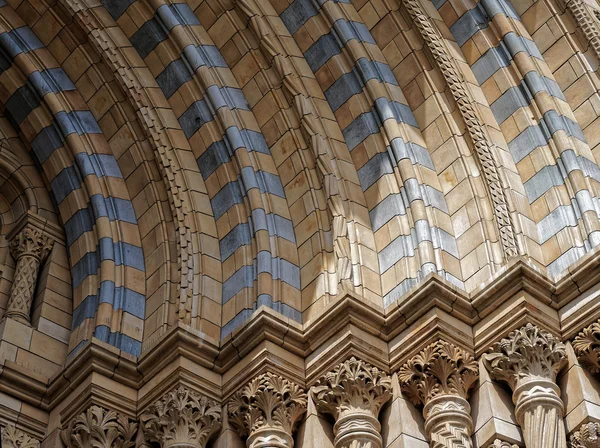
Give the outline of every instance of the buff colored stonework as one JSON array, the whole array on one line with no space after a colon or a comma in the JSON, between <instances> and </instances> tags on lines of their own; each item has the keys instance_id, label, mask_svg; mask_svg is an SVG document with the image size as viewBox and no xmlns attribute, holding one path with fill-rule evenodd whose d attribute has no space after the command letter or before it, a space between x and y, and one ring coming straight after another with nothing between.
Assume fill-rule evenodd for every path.
<instances>
[{"instance_id":1,"label":"buff colored stonework","mask_svg":"<svg viewBox=\"0 0 600 448\"><path fill-rule=\"evenodd\" d=\"M587 0L0 0L0 435L2 448L600 448L600 2Z\"/></svg>"}]
</instances>

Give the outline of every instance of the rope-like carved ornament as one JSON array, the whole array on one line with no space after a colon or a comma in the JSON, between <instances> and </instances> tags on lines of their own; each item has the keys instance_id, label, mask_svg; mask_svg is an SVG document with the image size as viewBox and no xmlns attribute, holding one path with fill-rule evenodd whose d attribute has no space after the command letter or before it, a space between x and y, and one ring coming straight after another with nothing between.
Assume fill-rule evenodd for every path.
<instances>
[{"instance_id":1,"label":"rope-like carved ornament","mask_svg":"<svg viewBox=\"0 0 600 448\"><path fill-rule=\"evenodd\" d=\"M463 77L448 50L441 36L432 24L430 19L423 10L418 0L404 0L403 4L427 45L442 73L464 120L482 169L483 175L486 181L494 208L502 245L506 258L517 256L518 252L514 227L508 207L505 191L506 186L502 182L494 154L495 146L488 137L484 126L474 107Z\"/></svg>"}]
</instances>

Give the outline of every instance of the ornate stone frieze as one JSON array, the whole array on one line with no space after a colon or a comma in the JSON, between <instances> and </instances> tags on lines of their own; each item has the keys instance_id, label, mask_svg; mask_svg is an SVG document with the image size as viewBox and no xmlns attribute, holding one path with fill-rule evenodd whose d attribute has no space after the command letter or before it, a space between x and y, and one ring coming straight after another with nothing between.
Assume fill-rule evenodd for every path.
<instances>
[{"instance_id":1,"label":"ornate stone frieze","mask_svg":"<svg viewBox=\"0 0 600 448\"><path fill-rule=\"evenodd\" d=\"M493 379L508 383L513 391L513 401L515 405L515 416L523 431L525 443L528 448L566 448L566 439L563 418L564 406L560 396L560 390L555 382L557 374L567 364L566 347L553 335L531 324L527 325L510 333L508 337L495 344L490 353L484 355L484 363Z\"/></svg>"},{"instance_id":2,"label":"ornate stone frieze","mask_svg":"<svg viewBox=\"0 0 600 448\"><path fill-rule=\"evenodd\" d=\"M41 443L37 440L31 437L23 431L17 428L13 425L8 425L2 429L2 433L1 438L2 444L0 445L4 448L39 448Z\"/></svg>"},{"instance_id":3,"label":"ornate stone frieze","mask_svg":"<svg viewBox=\"0 0 600 448\"><path fill-rule=\"evenodd\" d=\"M471 436L473 429L473 424L470 414L470 406L467 400L469 391L478 378L478 371L477 364L471 355L450 343L443 341L437 341L427 347L416 356L407 362L398 372L398 378L403 392L408 399L418 406L423 406L426 433L431 442L433 447L452 447L457 446L472 447Z\"/></svg>"},{"instance_id":4,"label":"ornate stone frieze","mask_svg":"<svg viewBox=\"0 0 600 448\"><path fill-rule=\"evenodd\" d=\"M332 415L335 420L334 431L336 448L349 447L379 448L383 445L380 433L382 427L377 419L382 406L391 398L391 378L379 369L353 357L335 367L335 369L321 377L312 390L313 397L319 411L323 413Z\"/></svg>"},{"instance_id":5,"label":"ornate stone frieze","mask_svg":"<svg viewBox=\"0 0 600 448\"><path fill-rule=\"evenodd\" d=\"M600 373L600 321L593 323L581 331L574 339L572 343L573 348L578 359L581 364L595 374Z\"/></svg>"},{"instance_id":6,"label":"ornate stone frieze","mask_svg":"<svg viewBox=\"0 0 600 448\"><path fill-rule=\"evenodd\" d=\"M589 6L587 6L583 0L566 0L565 2L567 7L570 11L593 50L599 58L600 56L600 30L598 26L598 12L596 9L593 16Z\"/></svg>"},{"instance_id":7,"label":"ornate stone frieze","mask_svg":"<svg viewBox=\"0 0 600 448\"><path fill-rule=\"evenodd\" d=\"M265 373L255 378L235 394L228 404L229 424L243 437L247 437L247 447L252 448L290 448L294 446L293 435L297 424L306 410L307 404L307 395L298 385L275 374Z\"/></svg>"},{"instance_id":8,"label":"ornate stone frieze","mask_svg":"<svg viewBox=\"0 0 600 448\"><path fill-rule=\"evenodd\" d=\"M583 424L578 431L576 431L571 435L570 440L570 448L600 448L600 424L596 422L588 422L590 423Z\"/></svg>"},{"instance_id":9,"label":"ornate stone frieze","mask_svg":"<svg viewBox=\"0 0 600 448\"><path fill-rule=\"evenodd\" d=\"M31 308L39 271L41 265L50 252L53 246L54 240L38 229L30 227L26 227L9 242L10 253L16 261L15 273L5 316L29 325L30 319Z\"/></svg>"},{"instance_id":10,"label":"ornate stone frieze","mask_svg":"<svg viewBox=\"0 0 600 448\"><path fill-rule=\"evenodd\" d=\"M218 403L180 385L179 387L167 393L147 409L141 417L142 428L146 437L149 442L158 442L162 448L174 447L185 448L205 448L207 441L221 428L221 407Z\"/></svg>"},{"instance_id":11,"label":"ornate stone frieze","mask_svg":"<svg viewBox=\"0 0 600 448\"><path fill-rule=\"evenodd\" d=\"M67 448L130 448L135 446L135 438L138 426L136 422L114 411L107 410L99 406L94 405L71 420L65 429L61 432L61 437Z\"/></svg>"},{"instance_id":12,"label":"ornate stone frieze","mask_svg":"<svg viewBox=\"0 0 600 448\"><path fill-rule=\"evenodd\" d=\"M514 226L511 217L505 192L507 186L503 184L494 152L496 147L489 137L482 120L475 109L474 102L468 92L465 81L446 45L440 33L434 26L418 0L403 0L403 4L423 38L440 69L452 94L465 123L473 144L493 205L502 245L506 258L513 257L518 255Z\"/></svg>"}]
</instances>

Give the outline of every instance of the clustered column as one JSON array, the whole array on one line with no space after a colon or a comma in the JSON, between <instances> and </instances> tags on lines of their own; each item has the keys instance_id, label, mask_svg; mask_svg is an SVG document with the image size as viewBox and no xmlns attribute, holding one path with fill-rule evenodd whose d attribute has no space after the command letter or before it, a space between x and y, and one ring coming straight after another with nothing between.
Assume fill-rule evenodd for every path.
<instances>
[{"instance_id":1,"label":"clustered column","mask_svg":"<svg viewBox=\"0 0 600 448\"><path fill-rule=\"evenodd\" d=\"M306 411L307 401L307 395L298 385L277 375L270 373L265 373L255 378L233 396L228 405L229 422L242 438L247 438L246 442L247 448L290 448L294 446L293 434L300 419Z\"/></svg>"},{"instance_id":2,"label":"clustered column","mask_svg":"<svg viewBox=\"0 0 600 448\"><path fill-rule=\"evenodd\" d=\"M27 226L10 241L9 246L11 254L16 261L15 273L5 316L29 325L30 323L31 308L40 266L51 251L54 240L37 229Z\"/></svg>"},{"instance_id":3,"label":"clustered column","mask_svg":"<svg viewBox=\"0 0 600 448\"><path fill-rule=\"evenodd\" d=\"M508 337L493 346L491 353L484 356L484 363L493 379L506 382L512 388L515 407L515 416L522 429L526 448L566 448L566 438L563 420L564 405L560 397L560 390L556 382L557 373L567 364L566 347L555 336L530 324L510 333Z\"/></svg>"},{"instance_id":4,"label":"clustered column","mask_svg":"<svg viewBox=\"0 0 600 448\"><path fill-rule=\"evenodd\" d=\"M458 447L472 448L471 436L473 429L473 423L470 413L470 406L467 400L469 391L478 378L477 364L471 355L450 343L443 341L438 341L428 346L416 356L405 364L398 372L398 378L403 392L408 399L418 406L423 406L426 434L433 448Z\"/></svg>"},{"instance_id":5,"label":"clustered column","mask_svg":"<svg viewBox=\"0 0 600 448\"><path fill-rule=\"evenodd\" d=\"M319 411L326 414L330 414L335 419L334 430L335 438L334 442L336 448L382 448L381 425L378 419L380 409L391 397L391 379L384 372L354 357L335 367L335 369L321 377L312 390L313 397Z\"/></svg>"}]
</instances>

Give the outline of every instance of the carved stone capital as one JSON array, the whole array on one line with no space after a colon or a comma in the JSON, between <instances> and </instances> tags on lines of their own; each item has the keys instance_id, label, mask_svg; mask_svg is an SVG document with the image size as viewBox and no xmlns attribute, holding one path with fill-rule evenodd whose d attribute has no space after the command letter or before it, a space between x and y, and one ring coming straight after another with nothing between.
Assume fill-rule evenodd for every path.
<instances>
[{"instance_id":1,"label":"carved stone capital","mask_svg":"<svg viewBox=\"0 0 600 448\"><path fill-rule=\"evenodd\" d=\"M321 377L312 390L313 397L319 411L333 416L336 422L334 428L336 447L357 446L381 446L380 425L378 418L381 408L391 397L391 378L379 369L353 357L335 367L335 369Z\"/></svg>"},{"instance_id":2,"label":"carved stone capital","mask_svg":"<svg viewBox=\"0 0 600 448\"><path fill-rule=\"evenodd\" d=\"M63 442L67 448L130 448L135 446L135 438L138 426L136 422L114 411L107 410L99 406L93 405L70 421L66 428L62 431L61 436Z\"/></svg>"},{"instance_id":3,"label":"carved stone capital","mask_svg":"<svg viewBox=\"0 0 600 448\"><path fill-rule=\"evenodd\" d=\"M519 448L517 445L511 444L508 442L503 441L499 439L495 439L493 443L488 446L488 448Z\"/></svg>"},{"instance_id":4,"label":"carved stone capital","mask_svg":"<svg viewBox=\"0 0 600 448\"><path fill-rule=\"evenodd\" d=\"M1 446L5 448L39 448L41 443L37 440L31 437L23 431L17 428L13 425L8 425L2 429L1 441L2 442Z\"/></svg>"},{"instance_id":5,"label":"carved stone capital","mask_svg":"<svg viewBox=\"0 0 600 448\"><path fill-rule=\"evenodd\" d=\"M307 402L307 395L298 385L275 374L265 373L255 378L235 394L229 402L228 407L229 421L234 429L243 437L248 437L247 446L253 448L268 447L293 448L293 433L299 420L306 410Z\"/></svg>"},{"instance_id":6,"label":"carved stone capital","mask_svg":"<svg viewBox=\"0 0 600 448\"><path fill-rule=\"evenodd\" d=\"M581 365L585 367L594 374L600 373L600 321L597 321L582 330L573 340L572 345L576 355Z\"/></svg>"},{"instance_id":7,"label":"carved stone capital","mask_svg":"<svg viewBox=\"0 0 600 448\"><path fill-rule=\"evenodd\" d=\"M402 391L407 398L417 406L423 406L426 434L434 447L472 446L470 438L473 430L473 424L470 414L470 406L467 400L470 388L474 385L478 377L478 370L477 363L470 354L450 343L440 340L428 346L413 358L405 363L398 372L398 377Z\"/></svg>"},{"instance_id":8,"label":"carved stone capital","mask_svg":"<svg viewBox=\"0 0 600 448\"><path fill-rule=\"evenodd\" d=\"M437 341L424 349L416 356L404 364L398 372L398 377L402 391L411 402L418 406L425 406L434 398L446 395L452 395L467 399L469 390L475 383L478 377L478 370L477 363L470 354L450 343L443 341Z\"/></svg>"},{"instance_id":9,"label":"carved stone capital","mask_svg":"<svg viewBox=\"0 0 600 448\"><path fill-rule=\"evenodd\" d=\"M600 448L600 424L596 422L589 422L581 426L579 430L573 433L570 438L570 448Z\"/></svg>"},{"instance_id":10,"label":"carved stone capital","mask_svg":"<svg viewBox=\"0 0 600 448\"><path fill-rule=\"evenodd\" d=\"M24 227L9 243L9 249L12 256L16 260L25 255L31 256L36 258L41 262L43 262L52 249L54 243L54 239L50 237L40 230L32 227Z\"/></svg>"},{"instance_id":11,"label":"carved stone capital","mask_svg":"<svg viewBox=\"0 0 600 448\"><path fill-rule=\"evenodd\" d=\"M567 364L566 347L555 336L531 324L527 325L510 333L508 337L495 344L490 352L483 357L484 364L489 371L492 379L507 382L513 391L513 401L515 405L515 416L523 431L525 445L530 448L566 448L566 439L564 425L562 421L564 406L560 396L560 390L556 383L556 375ZM553 433L553 437L544 436L549 432Z\"/></svg>"},{"instance_id":12,"label":"carved stone capital","mask_svg":"<svg viewBox=\"0 0 600 448\"><path fill-rule=\"evenodd\" d=\"M528 381L536 379L544 379L554 383L558 373L567 363L566 347L559 339L550 333L540 329L536 326L529 323L527 325L510 333L508 337L495 344L489 353L483 356L484 364L489 371L492 378L496 380L508 383L513 392L522 384Z\"/></svg>"},{"instance_id":13,"label":"carved stone capital","mask_svg":"<svg viewBox=\"0 0 600 448\"><path fill-rule=\"evenodd\" d=\"M180 385L179 387L167 393L148 408L141 417L141 421L144 433L149 442L158 442L162 448L176 447L183 448L204 448L211 436L218 432L221 426L221 407L218 403Z\"/></svg>"}]
</instances>

